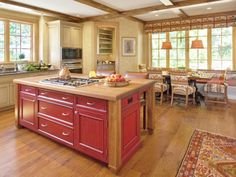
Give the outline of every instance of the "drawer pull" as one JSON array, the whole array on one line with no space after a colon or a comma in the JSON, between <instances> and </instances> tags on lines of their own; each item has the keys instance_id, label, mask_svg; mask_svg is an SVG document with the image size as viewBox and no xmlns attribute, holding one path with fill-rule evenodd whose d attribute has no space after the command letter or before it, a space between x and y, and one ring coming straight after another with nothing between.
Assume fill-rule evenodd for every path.
<instances>
[{"instance_id":1,"label":"drawer pull","mask_svg":"<svg viewBox=\"0 0 236 177\"><path fill-rule=\"evenodd\" d=\"M27 92L31 91L31 89L25 89L26 93Z\"/></svg>"},{"instance_id":2,"label":"drawer pull","mask_svg":"<svg viewBox=\"0 0 236 177\"><path fill-rule=\"evenodd\" d=\"M47 124L41 124L42 127L47 127Z\"/></svg>"},{"instance_id":3,"label":"drawer pull","mask_svg":"<svg viewBox=\"0 0 236 177\"><path fill-rule=\"evenodd\" d=\"M70 134L71 133L62 132L62 135L65 136L69 136Z\"/></svg>"},{"instance_id":4,"label":"drawer pull","mask_svg":"<svg viewBox=\"0 0 236 177\"><path fill-rule=\"evenodd\" d=\"M48 109L46 108L48 107L43 107L42 105L41 109L44 110Z\"/></svg>"},{"instance_id":5,"label":"drawer pull","mask_svg":"<svg viewBox=\"0 0 236 177\"><path fill-rule=\"evenodd\" d=\"M96 104L92 102L91 102L87 102L86 104L90 106L92 106Z\"/></svg>"},{"instance_id":6,"label":"drawer pull","mask_svg":"<svg viewBox=\"0 0 236 177\"><path fill-rule=\"evenodd\" d=\"M68 100L70 98L66 97L62 97L62 100Z\"/></svg>"},{"instance_id":7,"label":"drawer pull","mask_svg":"<svg viewBox=\"0 0 236 177\"><path fill-rule=\"evenodd\" d=\"M128 99L128 104L131 104L133 101L133 97L132 97Z\"/></svg>"},{"instance_id":8,"label":"drawer pull","mask_svg":"<svg viewBox=\"0 0 236 177\"><path fill-rule=\"evenodd\" d=\"M41 92L41 95L46 95L48 93L46 92Z\"/></svg>"},{"instance_id":9,"label":"drawer pull","mask_svg":"<svg viewBox=\"0 0 236 177\"><path fill-rule=\"evenodd\" d=\"M62 116L67 116L71 113L62 113Z\"/></svg>"}]
</instances>

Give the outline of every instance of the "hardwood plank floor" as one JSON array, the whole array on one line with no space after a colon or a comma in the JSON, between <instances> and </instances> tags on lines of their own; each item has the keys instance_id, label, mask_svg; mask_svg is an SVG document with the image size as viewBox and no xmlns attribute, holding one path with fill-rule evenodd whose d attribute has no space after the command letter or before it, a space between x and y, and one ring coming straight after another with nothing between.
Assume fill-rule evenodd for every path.
<instances>
[{"instance_id":1,"label":"hardwood plank floor","mask_svg":"<svg viewBox=\"0 0 236 177\"><path fill-rule=\"evenodd\" d=\"M77 152L44 137L34 133L26 129L17 129L14 125L14 110L0 112L0 177L113 177L117 176L126 177L175 177L179 166L187 148L190 139L194 130L199 129L229 136L236 138L236 104L231 103L227 106L217 105L212 105L207 107L191 106L186 110L183 105L176 105L172 107L164 103L162 106L157 105L156 109L158 117L156 130L152 136L147 135L146 132L142 132L143 136L143 146L131 159L123 168L118 175L112 174L105 165L81 153Z\"/></svg>"}]
</instances>

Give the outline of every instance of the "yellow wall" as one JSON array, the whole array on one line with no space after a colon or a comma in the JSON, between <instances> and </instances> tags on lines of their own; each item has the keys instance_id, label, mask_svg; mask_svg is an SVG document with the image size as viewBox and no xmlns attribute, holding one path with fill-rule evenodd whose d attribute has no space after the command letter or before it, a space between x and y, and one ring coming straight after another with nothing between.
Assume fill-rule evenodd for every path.
<instances>
[{"instance_id":1,"label":"yellow wall","mask_svg":"<svg viewBox=\"0 0 236 177\"><path fill-rule=\"evenodd\" d=\"M143 46L144 48L143 41L144 43L143 36L144 35L143 30L144 27L142 23L132 21L125 18L118 18L111 21L115 22L119 22L120 43L119 48L120 53L119 62L119 71L117 71L121 74L123 74L127 71L137 71L138 67L138 64L146 62L143 56ZM123 56L122 53L122 37L135 37L136 39L136 56L128 57Z\"/></svg>"}]
</instances>

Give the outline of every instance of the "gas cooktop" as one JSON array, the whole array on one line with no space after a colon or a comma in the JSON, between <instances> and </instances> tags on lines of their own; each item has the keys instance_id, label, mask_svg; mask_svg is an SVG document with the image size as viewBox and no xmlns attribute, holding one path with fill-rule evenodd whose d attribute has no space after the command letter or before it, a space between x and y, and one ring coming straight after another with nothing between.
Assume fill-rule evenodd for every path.
<instances>
[{"instance_id":1,"label":"gas cooktop","mask_svg":"<svg viewBox=\"0 0 236 177\"><path fill-rule=\"evenodd\" d=\"M42 83L46 83L46 84L62 86L73 87L77 87L91 84L95 83L97 83L100 81L96 79L80 78L71 77L70 79L60 79L58 76L57 78L53 78L47 79L40 81Z\"/></svg>"}]
</instances>

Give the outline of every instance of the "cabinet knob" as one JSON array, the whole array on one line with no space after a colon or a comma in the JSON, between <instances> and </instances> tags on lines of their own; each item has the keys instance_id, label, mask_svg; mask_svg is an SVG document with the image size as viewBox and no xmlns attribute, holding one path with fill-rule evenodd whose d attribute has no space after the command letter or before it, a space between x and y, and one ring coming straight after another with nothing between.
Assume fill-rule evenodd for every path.
<instances>
[{"instance_id":1,"label":"cabinet knob","mask_svg":"<svg viewBox=\"0 0 236 177\"><path fill-rule=\"evenodd\" d=\"M76 114L78 114L78 111L73 112Z\"/></svg>"},{"instance_id":2,"label":"cabinet knob","mask_svg":"<svg viewBox=\"0 0 236 177\"><path fill-rule=\"evenodd\" d=\"M25 89L26 93L27 92L31 91L31 89Z\"/></svg>"},{"instance_id":3,"label":"cabinet knob","mask_svg":"<svg viewBox=\"0 0 236 177\"><path fill-rule=\"evenodd\" d=\"M47 127L47 124L41 124L42 127Z\"/></svg>"},{"instance_id":4,"label":"cabinet knob","mask_svg":"<svg viewBox=\"0 0 236 177\"><path fill-rule=\"evenodd\" d=\"M62 132L63 137L64 136L67 136L71 133L66 132Z\"/></svg>"},{"instance_id":5,"label":"cabinet knob","mask_svg":"<svg viewBox=\"0 0 236 177\"><path fill-rule=\"evenodd\" d=\"M41 92L41 95L46 95L48 93L46 92Z\"/></svg>"}]
</instances>

